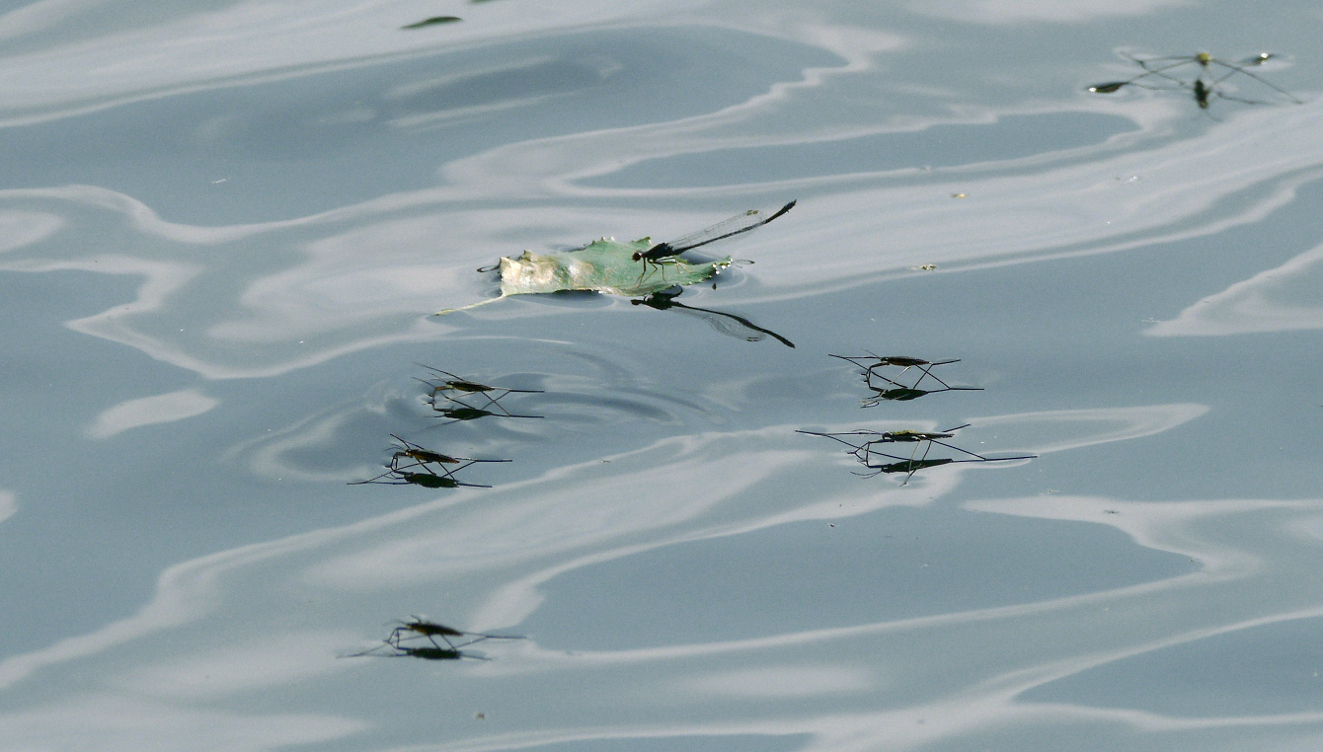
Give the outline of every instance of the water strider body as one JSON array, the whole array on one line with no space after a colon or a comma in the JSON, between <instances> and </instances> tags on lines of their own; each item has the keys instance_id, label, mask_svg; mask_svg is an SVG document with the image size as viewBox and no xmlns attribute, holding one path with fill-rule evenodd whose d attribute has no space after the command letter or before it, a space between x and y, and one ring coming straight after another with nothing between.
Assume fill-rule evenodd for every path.
<instances>
[{"instance_id":1,"label":"water strider body","mask_svg":"<svg viewBox=\"0 0 1323 752\"><path fill-rule=\"evenodd\" d=\"M851 453L871 473L855 473L867 477L883 473L906 472L902 486L920 469L962 462L987 462L1032 459L1033 455L1009 457L989 458L948 443L943 439L954 438L954 432L969 426L969 423L952 428L934 432L903 430L888 432L880 432L863 429L849 432L818 432L802 430L796 431L804 434L827 437L851 447ZM875 445L890 444L894 443L915 443L914 449L909 457L894 455L876 449ZM934 444L943 446L967 456L966 458L944 458L928 460L928 455ZM841 437L875 437L860 443ZM885 458L894 461L880 464L875 463L875 458ZM923 454L918 456L918 448L924 444Z\"/></svg>"},{"instance_id":2,"label":"water strider body","mask_svg":"<svg viewBox=\"0 0 1323 752\"><path fill-rule=\"evenodd\" d=\"M465 487L489 488L492 486L462 482L453 474L477 463L507 463L513 461L505 459L477 459L451 456L431 451L391 434L400 443L392 455L385 472L368 480L350 482L349 485L375 484L390 485L415 485L431 489ZM405 460L412 461L405 465ZM452 464L456 467L445 467Z\"/></svg>"},{"instance_id":3,"label":"water strider body","mask_svg":"<svg viewBox=\"0 0 1323 752\"><path fill-rule=\"evenodd\" d=\"M1172 90L1171 86L1151 86L1154 79L1165 81L1191 92L1200 109L1208 109L1211 97L1215 97L1248 104L1267 104L1267 102L1233 96L1221 90L1218 85L1235 75L1240 74L1251 78L1297 104L1301 104L1302 100L1247 69L1280 57L1272 53L1262 53L1233 63L1216 58L1204 51L1191 56L1170 56L1151 58L1139 58L1125 53L1121 54L1141 67L1145 72L1126 80L1109 82L1087 87L1087 91L1100 94L1114 93L1127 86L1160 90ZM1188 65L1198 65L1199 73L1193 81L1187 81L1171 72Z\"/></svg>"},{"instance_id":4,"label":"water strider body","mask_svg":"<svg viewBox=\"0 0 1323 752\"><path fill-rule=\"evenodd\" d=\"M927 394L948 391L982 391L977 387L953 387L931 372L937 366L959 362L959 358L934 362L910 356L878 356L871 353L865 356L843 356L832 354L828 356L844 360L864 369L864 379L868 388L874 392L874 396L864 400L864 407L873 407L884 401L908 401ZM906 384L898 380L911 368L917 368L921 373L920 377L911 384ZM940 389L923 390L919 388L925 379L931 379L941 385ZM902 370L893 377L883 376L878 370L886 367L898 367ZM888 385L880 386L873 382L875 377Z\"/></svg>"},{"instance_id":5,"label":"water strider body","mask_svg":"<svg viewBox=\"0 0 1323 752\"><path fill-rule=\"evenodd\" d=\"M489 404L496 407L499 400L512 393L526 393L531 394L544 393L540 390L516 389L490 386L462 378L452 373L429 366L423 365L427 370L446 378L434 380L430 379L417 379L431 388L431 395L434 405L437 396L467 407L472 407L451 394L482 396Z\"/></svg>"},{"instance_id":6,"label":"water strider body","mask_svg":"<svg viewBox=\"0 0 1323 752\"><path fill-rule=\"evenodd\" d=\"M374 656L385 657L413 657L426 660L456 660L464 658L479 660L491 660L482 656L462 652L461 648L486 640L507 640L526 639L522 636L467 632L427 620L423 617L415 615L408 621L397 621L398 626L378 645L363 651L343 656L348 657ZM416 646L401 644L407 639L427 639L431 645ZM456 644L450 638L471 638Z\"/></svg>"},{"instance_id":7,"label":"water strider body","mask_svg":"<svg viewBox=\"0 0 1323 752\"><path fill-rule=\"evenodd\" d=\"M444 625L429 621L422 617L415 615L408 621L400 621L398 625L384 641L399 649L401 640L411 638L427 638L437 649L442 646L435 641L439 636L449 649L455 650L484 640L495 639L525 639L521 636L466 632ZM451 637L459 638L464 637L474 638L457 645L450 641Z\"/></svg>"},{"instance_id":8,"label":"water strider body","mask_svg":"<svg viewBox=\"0 0 1323 752\"><path fill-rule=\"evenodd\" d=\"M392 455L392 463L401 458L413 459L417 464L459 464L463 459L427 450L419 445L409 442L394 434L390 434L398 443L396 447L397 451Z\"/></svg>"}]
</instances>

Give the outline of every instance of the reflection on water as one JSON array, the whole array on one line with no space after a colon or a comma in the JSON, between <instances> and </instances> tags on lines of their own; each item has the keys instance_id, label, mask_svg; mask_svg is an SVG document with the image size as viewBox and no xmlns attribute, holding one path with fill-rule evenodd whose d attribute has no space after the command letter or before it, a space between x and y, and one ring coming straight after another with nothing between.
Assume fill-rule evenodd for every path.
<instances>
[{"instance_id":1,"label":"reflection on water","mask_svg":"<svg viewBox=\"0 0 1323 752\"><path fill-rule=\"evenodd\" d=\"M1322 613L1316 611L1237 623L1169 645L1162 645L1098 665L1028 691L1021 697L1028 702L1049 702L1093 706L1149 709L1173 716L1220 716L1243 715L1323 717L1323 682L1319 682L1323 664L1323 651L1316 647Z\"/></svg>"},{"instance_id":2,"label":"reflection on water","mask_svg":"<svg viewBox=\"0 0 1323 752\"><path fill-rule=\"evenodd\" d=\"M934 362L910 356L845 356L828 354L832 357L847 361L861 368L865 385L873 394L862 401L863 407L874 407L886 401L910 401L929 394L952 391L984 391L981 387L958 386L953 387L931 372L933 368L958 362L960 358ZM923 389L919 388L929 378L941 388ZM912 369L917 369L919 375L906 381L900 381Z\"/></svg>"},{"instance_id":3,"label":"reflection on water","mask_svg":"<svg viewBox=\"0 0 1323 752\"><path fill-rule=\"evenodd\" d=\"M930 4L880 16L860 3L739 9L673 0L615 4L576 0L553 11L507 0L436 7L464 20L401 31L426 15L371 4L275 7L197 3L121 13L40 3L2 14L0 297L6 321L0 552L8 577L0 623L0 746L39 749L763 749L1243 749L1307 747L1323 730L1313 635L1320 619L1316 359L1321 144L1316 59L1273 70L1271 57L1212 74L1219 61L1187 57L1118 74L1116 97L1083 91L1112 50L1172 47L1173 28L1197 38L1178 47L1314 49L1310 28L1246 6ZM758 264L725 268L720 283L636 297L532 295L436 319L434 309L491 298L494 284L473 270L496 257L551 256L599 235L682 237L745 206L778 206L797 195L793 219L731 242ZM1302 105L1256 106L1246 69ZM677 270L649 241L628 280ZM1184 97L1119 92L1198 70L1172 84ZM907 482L857 478L857 460ZM854 441L851 455L796 429Z\"/></svg>"},{"instance_id":4,"label":"reflection on water","mask_svg":"<svg viewBox=\"0 0 1323 752\"><path fill-rule=\"evenodd\" d=\"M644 298L630 301L636 305L642 305L662 311L673 310L692 313L705 320L718 332L750 342L758 342L769 336L790 348L796 347L789 340L770 330L759 326L745 318L737 315L712 309L686 305L674 299L680 295L679 291L670 294L663 291L650 294Z\"/></svg>"},{"instance_id":5,"label":"reflection on water","mask_svg":"<svg viewBox=\"0 0 1323 752\"><path fill-rule=\"evenodd\" d=\"M415 616L409 621L401 621L381 643L369 649L343 656L351 658L368 656L387 657L411 657L426 660L492 660L488 657L472 652L463 652L461 648L490 640L523 640L523 636L466 632ZM430 644L419 644L423 641Z\"/></svg>"},{"instance_id":6,"label":"reflection on water","mask_svg":"<svg viewBox=\"0 0 1323 752\"><path fill-rule=\"evenodd\" d=\"M859 430L840 432L816 432L799 429L799 433L829 438L851 448L850 453L867 471L855 474L870 478L879 474L905 473L902 485L907 484L917 471L956 463L1016 461L1034 459L1037 455L1025 455L1009 457L987 457L959 447L945 440L955 438L955 432L970 425L966 424L937 431L916 431L908 429L881 432L869 430ZM908 456L888 453L897 450L891 444L914 444ZM935 446L943 447L956 456L938 458L929 456Z\"/></svg>"},{"instance_id":7,"label":"reflection on water","mask_svg":"<svg viewBox=\"0 0 1323 752\"><path fill-rule=\"evenodd\" d=\"M87 430L88 437L101 439L108 438L131 428L180 420L204 413L216 407L218 401L194 390L181 390L176 392L122 402L102 412Z\"/></svg>"},{"instance_id":8,"label":"reflection on water","mask_svg":"<svg viewBox=\"0 0 1323 752\"><path fill-rule=\"evenodd\" d=\"M514 417L499 402L510 394L543 394L544 390L519 389L510 387L490 386L462 378L452 373L429 366L423 368L433 373L434 379L418 379L430 389L429 400L434 410L439 410L437 403L438 397L449 403L471 409L493 408L506 417ZM478 407L463 400L467 397L483 400Z\"/></svg>"},{"instance_id":9,"label":"reflection on water","mask_svg":"<svg viewBox=\"0 0 1323 752\"><path fill-rule=\"evenodd\" d=\"M1323 328L1323 309L1318 306L1313 294L1319 287L1317 277L1323 273L1323 267L1315 266L1323 257L1323 246L1316 247L1275 268L1268 269L1199 300L1184 310L1174 319L1153 324L1145 333L1155 336L1195 335L1200 336L1274 332Z\"/></svg>"},{"instance_id":10,"label":"reflection on water","mask_svg":"<svg viewBox=\"0 0 1323 752\"><path fill-rule=\"evenodd\" d=\"M410 30L424 28L429 26L452 23L461 21L460 17L452 16L436 16L424 19L420 21L402 26L401 30Z\"/></svg>"},{"instance_id":11,"label":"reflection on water","mask_svg":"<svg viewBox=\"0 0 1323 752\"><path fill-rule=\"evenodd\" d=\"M16 512L18 508L15 495L11 491L0 490L0 522L2 522Z\"/></svg>"},{"instance_id":12,"label":"reflection on water","mask_svg":"<svg viewBox=\"0 0 1323 752\"><path fill-rule=\"evenodd\" d=\"M385 485L414 485L429 489L444 488L471 487L491 488L491 486L460 481L454 474L474 465L484 463L505 463L513 461L508 459L478 459L449 455L430 450L392 434L395 444L385 472L367 480L350 482L350 485L378 484Z\"/></svg>"}]
</instances>

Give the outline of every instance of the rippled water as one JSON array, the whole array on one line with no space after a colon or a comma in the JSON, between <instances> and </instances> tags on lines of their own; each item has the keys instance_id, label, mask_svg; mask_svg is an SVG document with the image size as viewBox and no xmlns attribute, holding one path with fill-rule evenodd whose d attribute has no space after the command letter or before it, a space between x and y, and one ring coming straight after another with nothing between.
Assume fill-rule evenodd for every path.
<instances>
[{"instance_id":1,"label":"rippled water","mask_svg":"<svg viewBox=\"0 0 1323 752\"><path fill-rule=\"evenodd\" d=\"M18 749L657 750L1310 749L1322 733L1323 505L1316 436L1323 414L1314 351L1323 322L1323 130L1317 7L1091 3L763 4L493 0L432 7L336 2L29 5L0 14L0 303L4 359L0 529L5 608L0 610L0 747ZM773 209L794 198L796 209L760 231L711 248L744 260L663 312L594 293L516 297L438 318L429 314L495 296L495 277L473 271L503 255L571 249L600 236L672 238L751 207ZM1086 86L1139 74L1121 55L1193 54L1202 49L1232 60L1266 50L1285 54L1255 71L1304 102L1297 105L1239 75L1218 84L1225 95L1273 100L1256 106L1216 97L1201 111L1189 90L1087 94ZM1037 457L869 476L842 444L796 431L936 431L963 425L947 443L989 457ZM865 407L860 369L831 356L871 353L957 361L932 371L959 390ZM513 462L469 466L456 477L491 489L348 484L381 474L394 435L436 452ZM427 401L428 366L523 392L500 400L516 417L443 424ZM381 642L413 614L464 630L526 637L463 647L473 660L419 661ZM444 12L464 20L405 32L398 27ZM913 443L878 446L907 458Z\"/></svg>"}]
</instances>

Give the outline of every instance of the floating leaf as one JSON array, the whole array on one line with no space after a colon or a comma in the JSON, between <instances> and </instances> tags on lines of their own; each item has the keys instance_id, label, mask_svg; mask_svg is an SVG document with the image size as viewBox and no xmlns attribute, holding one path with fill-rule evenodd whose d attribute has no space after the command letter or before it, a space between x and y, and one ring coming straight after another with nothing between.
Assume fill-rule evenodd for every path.
<instances>
[{"instance_id":1,"label":"floating leaf","mask_svg":"<svg viewBox=\"0 0 1323 752\"><path fill-rule=\"evenodd\" d=\"M647 295L676 286L686 286L709 279L731 264L731 257L709 262L690 262L677 257L669 257L661 260L635 259L635 255L646 251L653 245L647 237L626 244L603 237L578 250L555 254L541 255L526 251L516 258L504 257L500 259L501 296L469 306L441 311L437 315L482 305L510 295L550 293L564 291L593 291L632 297Z\"/></svg>"},{"instance_id":2,"label":"floating leaf","mask_svg":"<svg viewBox=\"0 0 1323 752\"><path fill-rule=\"evenodd\" d=\"M679 285L684 286L708 279L730 264L730 258L712 262L694 263L674 258L659 262L635 261L633 256L650 248L650 239L646 238L623 244L604 237L579 250L551 255L539 255L526 251L517 258L502 258L500 262L502 295L556 292L566 290L589 290L627 296L645 295Z\"/></svg>"},{"instance_id":3,"label":"floating leaf","mask_svg":"<svg viewBox=\"0 0 1323 752\"><path fill-rule=\"evenodd\" d=\"M604 237L574 251L544 256L526 251L517 258L502 257L498 264L501 280L501 296L492 300L516 294L548 293L575 290L600 292L631 297L650 296L669 289L707 280L732 263L732 258L696 263L684 260L680 254L721 240L752 231L788 213L798 203L792 200L767 217L756 210L748 210L717 224L674 240L653 245L647 237L626 244ZM710 320L720 329L730 326L715 317L722 317L737 322L753 335L753 341L768 333L793 348L790 342L739 317L706 309L693 308L669 302L673 295L642 302L656 308L674 307L714 315ZM443 310L436 315L493 302L489 300L460 308Z\"/></svg>"}]
</instances>

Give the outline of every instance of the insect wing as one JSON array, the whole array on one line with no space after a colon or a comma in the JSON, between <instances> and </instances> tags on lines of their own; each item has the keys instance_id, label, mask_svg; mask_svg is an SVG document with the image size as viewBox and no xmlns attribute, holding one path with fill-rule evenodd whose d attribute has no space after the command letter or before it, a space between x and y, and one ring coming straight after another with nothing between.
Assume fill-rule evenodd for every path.
<instances>
[{"instance_id":1,"label":"insect wing","mask_svg":"<svg viewBox=\"0 0 1323 752\"><path fill-rule=\"evenodd\" d=\"M757 210L749 210L703 229L677 238L664 244L672 249L677 253L683 250L700 246L709 243L728 235L749 230L761 223L763 218Z\"/></svg>"},{"instance_id":2,"label":"insect wing","mask_svg":"<svg viewBox=\"0 0 1323 752\"><path fill-rule=\"evenodd\" d=\"M670 249L672 255L705 245L727 237L750 231L773 220L789 211L797 202L792 201L770 216L766 216L757 210L749 210L699 231L681 237L664 244Z\"/></svg>"}]
</instances>

